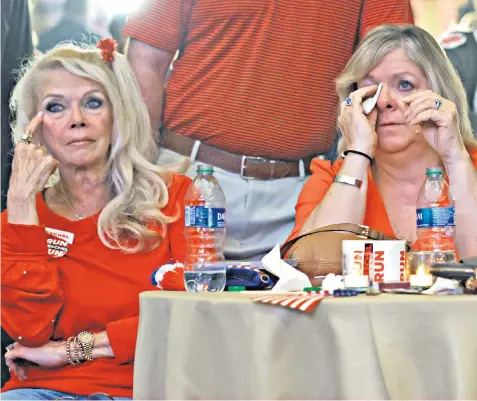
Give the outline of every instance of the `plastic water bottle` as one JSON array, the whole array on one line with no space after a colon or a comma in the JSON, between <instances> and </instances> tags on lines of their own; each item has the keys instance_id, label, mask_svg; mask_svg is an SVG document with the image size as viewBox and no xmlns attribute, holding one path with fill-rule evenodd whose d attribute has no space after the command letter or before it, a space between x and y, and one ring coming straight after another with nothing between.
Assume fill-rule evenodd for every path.
<instances>
[{"instance_id":1,"label":"plastic water bottle","mask_svg":"<svg viewBox=\"0 0 477 401\"><path fill-rule=\"evenodd\" d=\"M204 291L213 292L223 291L225 286L226 272L225 264L221 263L208 264L208 262L224 261L223 248L226 234L225 221L226 199L221 187L213 175L214 171L212 165L198 165L197 174L185 196L185 233L187 248L186 259L184 265L184 278L187 291L194 292L200 292Z\"/></svg>"},{"instance_id":2,"label":"plastic water bottle","mask_svg":"<svg viewBox=\"0 0 477 401\"><path fill-rule=\"evenodd\" d=\"M441 261L446 262L455 260L455 223L454 218L455 212L454 199L451 193L449 186L443 177L442 169L438 167L434 168L428 168L426 172L427 178L420 190L417 201L417 233L418 237L419 251L427 251L440 254L436 261Z\"/></svg>"}]
</instances>

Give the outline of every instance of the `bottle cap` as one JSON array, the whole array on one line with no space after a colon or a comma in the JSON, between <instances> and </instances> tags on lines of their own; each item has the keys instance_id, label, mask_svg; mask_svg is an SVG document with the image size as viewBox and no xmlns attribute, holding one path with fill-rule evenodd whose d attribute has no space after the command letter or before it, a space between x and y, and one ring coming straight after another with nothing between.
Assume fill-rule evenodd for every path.
<instances>
[{"instance_id":1,"label":"bottle cap","mask_svg":"<svg viewBox=\"0 0 477 401\"><path fill-rule=\"evenodd\" d=\"M211 165L201 164L197 166L197 173L214 173L214 167Z\"/></svg>"},{"instance_id":2,"label":"bottle cap","mask_svg":"<svg viewBox=\"0 0 477 401\"><path fill-rule=\"evenodd\" d=\"M426 173L426 175L442 175L442 168L440 167L430 167L432 168L427 168Z\"/></svg>"},{"instance_id":3,"label":"bottle cap","mask_svg":"<svg viewBox=\"0 0 477 401\"><path fill-rule=\"evenodd\" d=\"M244 291L246 290L245 286L229 286L228 289L228 291L238 292L239 291Z\"/></svg>"}]
</instances>

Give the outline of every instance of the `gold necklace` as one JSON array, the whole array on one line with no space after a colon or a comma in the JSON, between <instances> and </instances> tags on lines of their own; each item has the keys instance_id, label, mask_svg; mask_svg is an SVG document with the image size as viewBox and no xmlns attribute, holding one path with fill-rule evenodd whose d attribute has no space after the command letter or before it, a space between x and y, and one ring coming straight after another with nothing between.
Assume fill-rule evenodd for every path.
<instances>
[{"instance_id":1,"label":"gold necklace","mask_svg":"<svg viewBox=\"0 0 477 401\"><path fill-rule=\"evenodd\" d=\"M82 220L84 217L78 214L75 209L74 206L70 200L61 182L60 181L61 190L68 205L71 210L75 216L77 220Z\"/></svg>"}]
</instances>

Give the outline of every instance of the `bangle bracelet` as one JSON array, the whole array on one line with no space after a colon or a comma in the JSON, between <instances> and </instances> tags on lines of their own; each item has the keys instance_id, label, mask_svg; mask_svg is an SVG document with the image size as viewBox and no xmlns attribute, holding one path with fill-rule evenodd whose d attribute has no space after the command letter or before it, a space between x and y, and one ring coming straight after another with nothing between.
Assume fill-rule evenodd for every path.
<instances>
[{"instance_id":1,"label":"bangle bracelet","mask_svg":"<svg viewBox=\"0 0 477 401\"><path fill-rule=\"evenodd\" d=\"M374 161L372 157L365 153L359 151L353 150L344 150L341 156L343 159L348 153L352 153L355 154L360 155L368 159L371 165L372 165Z\"/></svg>"},{"instance_id":2,"label":"bangle bracelet","mask_svg":"<svg viewBox=\"0 0 477 401\"><path fill-rule=\"evenodd\" d=\"M72 340L74 341L74 337L69 337L66 342L65 346L66 350L67 358L70 365L75 366L80 364L79 360L77 361L73 361L71 357L71 352L70 345ZM74 344L73 342L73 346Z\"/></svg>"},{"instance_id":3,"label":"bangle bracelet","mask_svg":"<svg viewBox=\"0 0 477 401\"><path fill-rule=\"evenodd\" d=\"M78 349L79 345L77 337L74 337L73 343L74 353L74 361L77 365L81 364L81 361L79 360L78 353Z\"/></svg>"},{"instance_id":4,"label":"bangle bracelet","mask_svg":"<svg viewBox=\"0 0 477 401\"><path fill-rule=\"evenodd\" d=\"M356 188L360 189L362 185L362 181L350 176L342 175L336 175L333 181L335 183L342 183L353 186L358 187Z\"/></svg>"}]
</instances>

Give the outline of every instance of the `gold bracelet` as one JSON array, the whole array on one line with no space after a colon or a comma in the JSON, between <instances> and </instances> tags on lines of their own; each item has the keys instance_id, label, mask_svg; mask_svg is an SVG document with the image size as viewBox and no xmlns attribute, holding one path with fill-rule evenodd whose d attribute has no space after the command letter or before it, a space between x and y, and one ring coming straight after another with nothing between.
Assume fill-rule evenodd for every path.
<instances>
[{"instance_id":1,"label":"gold bracelet","mask_svg":"<svg viewBox=\"0 0 477 401\"><path fill-rule=\"evenodd\" d=\"M74 337L73 343L74 355L75 361L77 365L81 364L81 361L79 360L78 353L78 347L79 345L77 337Z\"/></svg>"},{"instance_id":2,"label":"gold bracelet","mask_svg":"<svg viewBox=\"0 0 477 401\"><path fill-rule=\"evenodd\" d=\"M80 342L78 338L78 343L80 347L80 349L83 355L85 361L93 361L92 354L92 350L91 347L88 351L88 348L87 350L83 343Z\"/></svg>"},{"instance_id":3,"label":"gold bracelet","mask_svg":"<svg viewBox=\"0 0 477 401\"><path fill-rule=\"evenodd\" d=\"M79 360L77 361L73 361L71 357L71 353L70 344L73 339L74 342L75 337L69 337L66 342L65 346L66 350L67 358L70 365L75 366L80 364Z\"/></svg>"}]
</instances>

